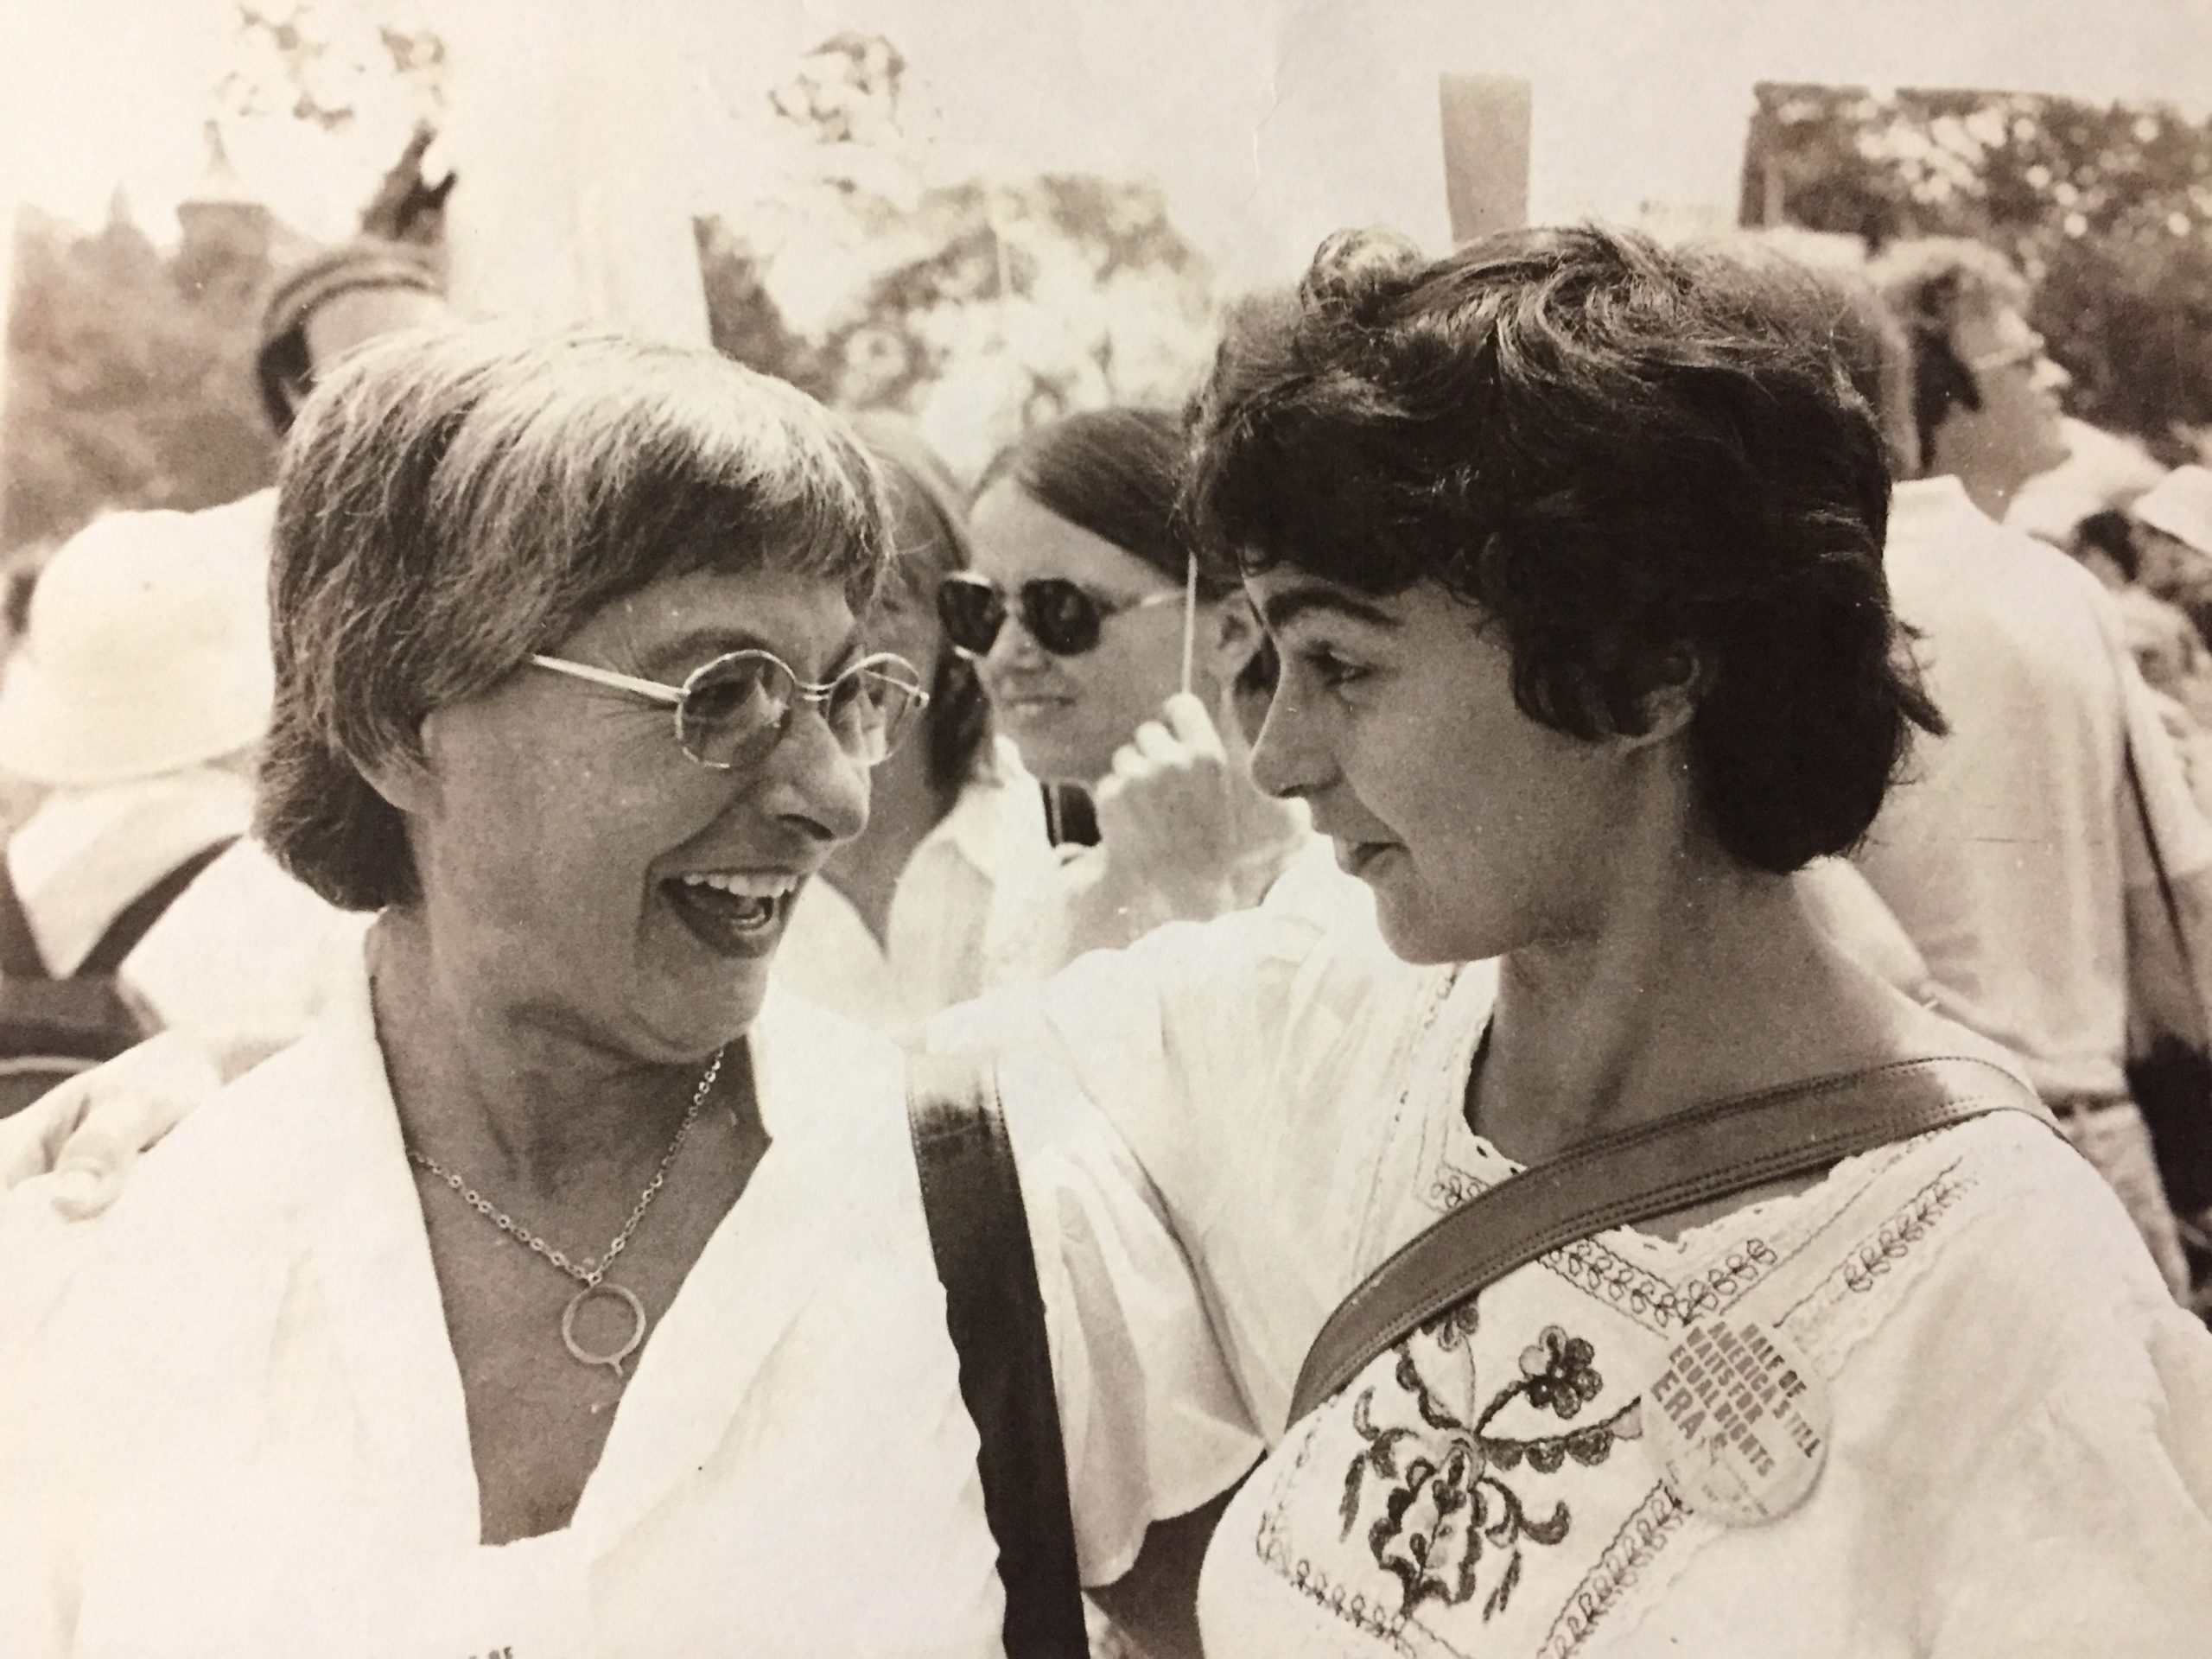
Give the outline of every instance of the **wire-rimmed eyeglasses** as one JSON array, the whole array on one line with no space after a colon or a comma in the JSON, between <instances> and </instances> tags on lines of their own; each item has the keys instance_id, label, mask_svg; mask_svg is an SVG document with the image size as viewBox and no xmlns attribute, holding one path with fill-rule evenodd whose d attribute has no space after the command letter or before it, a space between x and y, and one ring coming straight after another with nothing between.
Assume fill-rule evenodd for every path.
<instances>
[{"instance_id":1,"label":"wire-rimmed eyeglasses","mask_svg":"<svg viewBox=\"0 0 2212 1659\"><path fill-rule=\"evenodd\" d=\"M681 685L671 685L545 654L529 657L530 664L673 707L677 739L687 756L702 766L726 771L765 759L788 730L798 703L814 704L843 753L866 767L877 766L895 751L929 700L914 664L892 652L869 655L823 683L804 682L779 658L766 651L747 648L715 658L689 675Z\"/></svg>"}]
</instances>

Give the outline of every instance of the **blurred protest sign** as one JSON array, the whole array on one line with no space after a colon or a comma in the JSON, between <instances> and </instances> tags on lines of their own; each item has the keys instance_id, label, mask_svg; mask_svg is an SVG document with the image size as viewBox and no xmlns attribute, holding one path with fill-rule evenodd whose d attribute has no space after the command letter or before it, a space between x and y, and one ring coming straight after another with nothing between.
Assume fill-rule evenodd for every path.
<instances>
[{"instance_id":1,"label":"blurred protest sign","mask_svg":"<svg viewBox=\"0 0 2212 1659\"><path fill-rule=\"evenodd\" d=\"M1457 243L1493 231L1516 228L1527 223L1532 87L1521 77L1446 73L1440 78L1440 98L1447 205L1452 239Z\"/></svg>"}]
</instances>

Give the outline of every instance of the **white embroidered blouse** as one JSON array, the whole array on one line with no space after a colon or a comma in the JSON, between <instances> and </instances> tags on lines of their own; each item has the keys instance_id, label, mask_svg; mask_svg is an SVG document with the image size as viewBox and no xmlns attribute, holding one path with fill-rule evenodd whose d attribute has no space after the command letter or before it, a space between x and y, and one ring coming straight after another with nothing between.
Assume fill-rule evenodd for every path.
<instances>
[{"instance_id":1,"label":"white embroidered blouse","mask_svg":"<svg viewBox=\"0 0 2212 1659\"><path fill-rule=\"evenodd\" d=\"M1370 1656L1872 1656L2172 1655L2212 1643L2212 1337L2173 1306L2111 1192L2046 1126L2009 1112L1849 1160L1805 1194L1738 1212L1672 1243L1624 1229L1576 1243L1522 1269L1370 1366L1352 1387L1295 1425L1283 1421L1303 1352L1333 1305L1388 1254L1467 1195L1516 1171L1465 1124L1462 1088L1494 986L1487 969L1418 969L1389 959L1369 929L1323 924L1274 902L1248 917L1161 933L1119 957L1088 960L1029 1001L1004 1074L1009 1096L1079 1090L1115 1118L1166 1198L1253 1414L1275 1444L1216 1533L1200 1599L1209 1659ZM1688 1321L1782 1331L1832 1395L1824 1464L1802 1503L1763 1525L1732 1528L1683 1502L1651 1427L1654 1386Z\"/></svg>"}]
</instances>

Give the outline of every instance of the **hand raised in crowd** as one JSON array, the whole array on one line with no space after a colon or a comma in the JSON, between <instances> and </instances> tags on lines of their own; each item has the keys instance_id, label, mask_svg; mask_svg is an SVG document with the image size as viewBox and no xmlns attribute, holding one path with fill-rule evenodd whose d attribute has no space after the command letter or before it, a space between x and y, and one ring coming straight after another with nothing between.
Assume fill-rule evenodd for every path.
<instances>
[{"instance_id":1,"label":"hand raised in crowd","mask_svg":"<svg viewBox=\"0 0 2212 1659\"><path fill-rule=\"evenodd\" d=\"M1203 702L1186 692L1169 697L1157 719L1143 723L1115 757L1112 771L1095 796L1108 886L1124 895L1151 896L1167 918L1203 919L1253 903L1298 842L1304 821L1297 807L1269 798L1256 788L1241 756L1230 754Z\"/></svg>"}]
</instances>

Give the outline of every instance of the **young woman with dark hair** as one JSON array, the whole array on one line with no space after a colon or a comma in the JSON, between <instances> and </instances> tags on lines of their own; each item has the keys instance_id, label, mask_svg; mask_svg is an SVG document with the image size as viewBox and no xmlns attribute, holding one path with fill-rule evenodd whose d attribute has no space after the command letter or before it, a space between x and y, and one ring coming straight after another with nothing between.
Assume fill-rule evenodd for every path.
<instances>
[{"instance_id":1,"label":"young woman with dark hair","mask_svg":"<svg viewBox=\"0 0 2212 1659\"><path fill-rule=\"evenodd\" d=\"M931 1014L1021 974L1059 965L1027 961L1028 919L1058 892L1061 878L1036 784L991 729L990 709L973 663L950 646L937 613L939 584L969 570L974 560L961 493L912 423L882 413L863 413L853 422L887 483L894 558L868 623L874 642L917 664L931 692L913 741L874 772L868 828L831 855L820 878L797 896L779 956L781 982L809 1000L894 1034L910 1032Z\"/></svg>"},{"instance_id":2,"label":"young woman with dark hair","mask_svg":"<svg viewBox=\"0 0 2212 1659\"><path fill-rule=\"evenodd\" d=\"M1473 1653L1498 1656L2164 1654L2188 1649L2212 1618L2212 1339L2174 1306L2111 1192L2052 1130L2005 1056L1892 989L1835 944L1797 874L1867 830L1916 730L1942 726L1904 662L1882 569L1889 482L1876 422L1781 273L1582 228L1492 237L1437 261L1363 235L1325 245L1298 293L1234 317L1197 410L1189 518L1208 551L1236 564L1281 655L1281 677L1251 758L1261 786L1303 803L1373 898L1381 931L1320 927L1276 905L1077 964L1027 1004L936 1034L996 1040L1009 1101L1081 1090L1112 1116L1167 1203L1269 1457L1228 1506L1208 1553L1199 1611L1212 1659ZM1776 1094L1806 1136L1907 1077L1946 1110L2001 1100L2018 1105L1778 1175L1753 1161L1717 1194L1630 1207L1637 1174L1616 1170L1584 1213L1478 1291L1459 1289L1487 1243L1463 1234L1426 1265L1433 1297L1316 1392L1292 1387L1318 1331L1369 1274L1446 1215L1495 1190L1497 1217L1576 1191L1559 1159L1616 1132L1659 1144L1713 1103Z\"/></svg>"},{"instance_id":3,"label":"young woman with dark hair","mask_svg":"<svg viewBox=\"0 0 2212 1659\"><path fill-rule=\"evenodd\" d=\"M986 468L972 511L976 569L941 588L941 610L952 643L976 661L1001 728L1057 799L1095 810L1099 847L1071 862L1064 902L1043 917L1032 955L1047 968L1088 947L1124 944L1167 919L1202 919L1255 903L1309 842L1301 817L1250 787L1240 710L1268 664L1263 639L1233 572L1200 569L1176 511L1184 458L1183 421L1166 410L1125 407L1071 414L1032 431Z\"/></svg>"}]
</instances>

